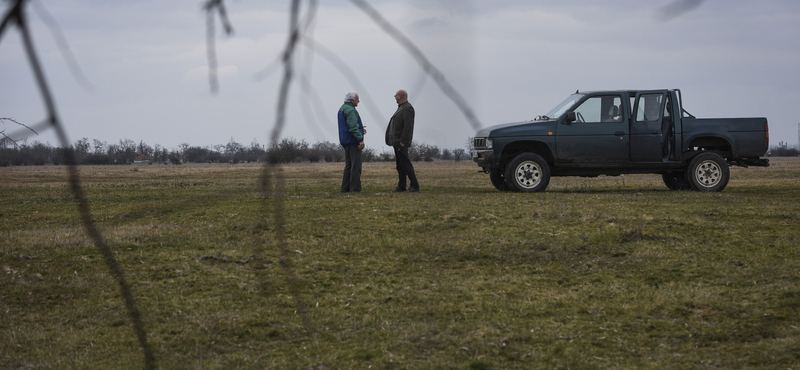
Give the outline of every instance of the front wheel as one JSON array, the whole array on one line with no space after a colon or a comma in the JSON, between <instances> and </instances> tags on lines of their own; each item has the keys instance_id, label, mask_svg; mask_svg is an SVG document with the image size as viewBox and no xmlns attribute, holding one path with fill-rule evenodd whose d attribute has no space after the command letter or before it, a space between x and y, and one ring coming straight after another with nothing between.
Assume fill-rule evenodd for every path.
<instances>
[{"instance_id":1,"label":"front wheel","mask_svg":"<svg viewBox=\"0 0 800 370\"><path fill-rule=\"evenodd\" d=\"M506 191L510 190L505 180L503 170L492 168L489 174L491 182L496 189L500 191Z\"/></svg>"},{"instance_id":2,"label":"front wheel","mask_svg":"<svg viewBox=\"0 0 800 370\"><path fill-rule=\"evenodd\" d=\"M545 190L549 183L550 179L550 171L549 166L545 160L537 154L533 153L522 153L514 158L509 164L505 173L505 179L506 183L511 190L521 192L540 192Z\"/></svg>"},{"instance_id":3,"label":"front wheel","mask_svg":"<svg viewBox=\"0 0 800 370\"><path fill-rule=\"evenodd\" d=\"M720 192L727 186L730 175L730 169L723 157L716 153L706 152L698 155L691 161L686 174L693 189L697 191L706 192Z\"/></svg>"}]
</instances>

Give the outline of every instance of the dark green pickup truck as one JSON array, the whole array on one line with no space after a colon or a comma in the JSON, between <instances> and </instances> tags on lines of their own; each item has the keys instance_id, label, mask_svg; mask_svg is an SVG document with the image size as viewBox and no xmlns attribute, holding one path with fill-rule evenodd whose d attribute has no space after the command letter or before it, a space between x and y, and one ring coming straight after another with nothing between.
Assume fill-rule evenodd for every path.
<instances>
[{"instance_id":1,"label":"dark green pickup truck","mask_svg":"<svg viewBox=\"0 0 800 370\"><path fill-rule=\"evenodd\" d=\"M768 122L766 118L738 118L698 119L683 109L681 91L671 90L576 92L548 113L531 121L499 125L479 130L475 135L472 153L473 160L489 174L492 183L497 189L525 192L537 192L545 190L552 176L574 176L595 177L601 175L617 176L624 174L660 174L669 190L723 191L730 178L729 165L748 166L769 166L768 159L760 158L768 151L769 139Z\"/></svg>"}]
</instances>

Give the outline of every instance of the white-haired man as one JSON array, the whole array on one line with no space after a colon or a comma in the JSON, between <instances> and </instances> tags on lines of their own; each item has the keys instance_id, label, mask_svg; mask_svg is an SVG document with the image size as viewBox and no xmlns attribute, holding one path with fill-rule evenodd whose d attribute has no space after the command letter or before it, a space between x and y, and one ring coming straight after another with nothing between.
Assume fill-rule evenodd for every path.
<instances>
[{"instance_id":1,"label":"white-haired man","mask_svg":"<svg viewBox=\"0 0 800 370\"><path fill-rule=\"evenodd\" d=\"M340 108L338 112L338 123L340 144L342 145L345 151L345 164L342 182L340 192L361 192L362 151L364 148L364 134L366 133L359 114L355 108L356 108L360 100L358 94L354 92L346 93L344 104Z\"/></svg>"}]
</instances>

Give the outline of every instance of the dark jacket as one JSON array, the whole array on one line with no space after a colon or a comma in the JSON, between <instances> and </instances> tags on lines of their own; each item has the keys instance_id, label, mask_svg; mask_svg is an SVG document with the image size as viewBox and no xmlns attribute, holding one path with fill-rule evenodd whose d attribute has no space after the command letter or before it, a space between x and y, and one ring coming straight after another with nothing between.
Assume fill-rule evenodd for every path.
<instances>
[{"instance_id":1,"label":"dark jacket","mask_svg":"<svg viewBox=\"0 0 800 370\"><path fill-rule=\"evenodd\" d=\"M385 140L386 145L392 146L397 145L402 142L407 147L411 145L413 139L413 135L415 115L415 111L412 105L406 101L398 106L398 108L390 120L387 128Z\"/></svg>"},{"instance_id":2,"label":"dark jacket","mask_svg":"<svg viewBox=\"0 0 800 370\"><path fill-rule=\"evenodd\" d=\"M358 146L363 140L363 125L359 114L355 108L348 102L343 104L338 112L338 118L339 138L341 146Z\"/></svg>"}]
</instances>

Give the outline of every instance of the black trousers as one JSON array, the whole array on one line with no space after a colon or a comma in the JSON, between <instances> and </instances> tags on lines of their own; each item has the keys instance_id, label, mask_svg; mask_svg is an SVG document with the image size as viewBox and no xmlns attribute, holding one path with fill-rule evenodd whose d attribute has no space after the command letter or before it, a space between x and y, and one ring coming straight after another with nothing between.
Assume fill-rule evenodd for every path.
<instances>
[{"instance_id":1,"label":"black trousers","mask_svg":"<svg viewBox=\"0 0 800 370\"><path fill-rule=\"evenodd\" d=\"M396 167L399 179L397 189L406 189L406 177L410 182L410 188L419 190L419 184L412 164L408 154L408 147L402 147L398 144L393 146L396 160Z\"/></svg>"},{"instance_id":2,"label":"black trousers","mask_svg":"<svg viewBox=\"0 0 800 370\"><path fill-rule=\"evenodd\" d=\"M341 192L362 192L361 184L362 160L362 151L356 146L344 146L345 152L345 166L341 188Z\"/></svg>"}]
</instances>

